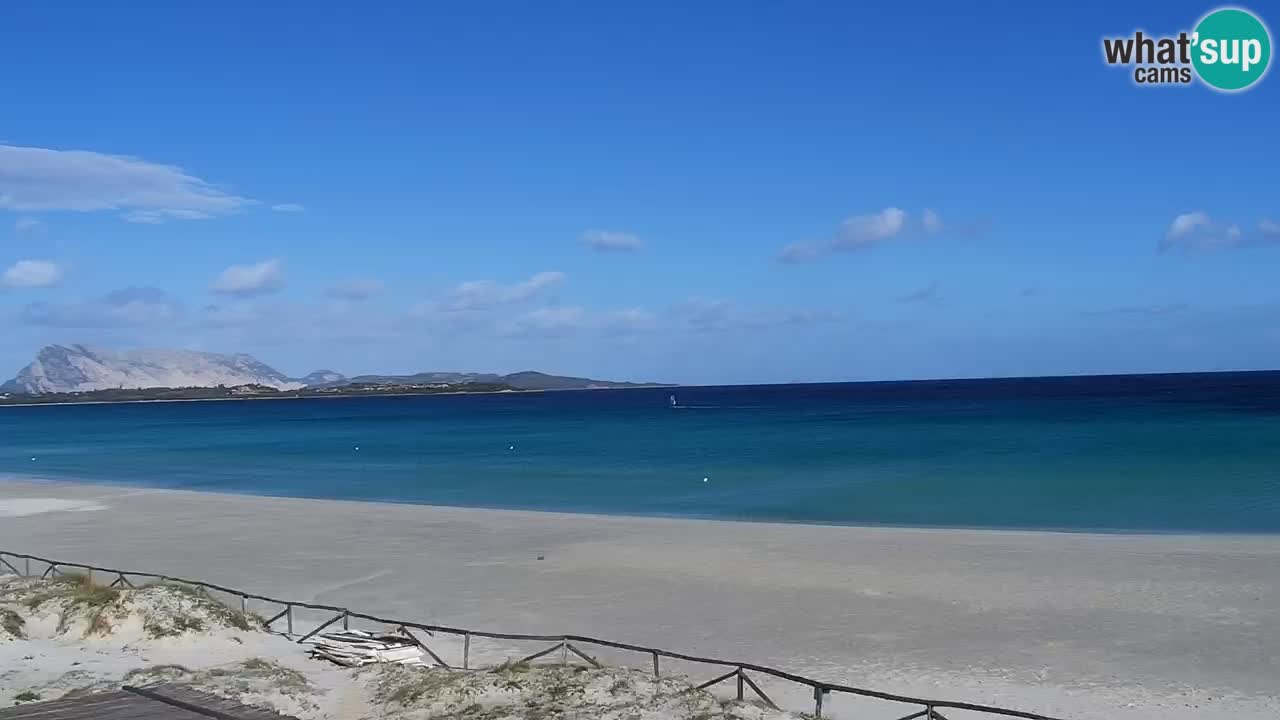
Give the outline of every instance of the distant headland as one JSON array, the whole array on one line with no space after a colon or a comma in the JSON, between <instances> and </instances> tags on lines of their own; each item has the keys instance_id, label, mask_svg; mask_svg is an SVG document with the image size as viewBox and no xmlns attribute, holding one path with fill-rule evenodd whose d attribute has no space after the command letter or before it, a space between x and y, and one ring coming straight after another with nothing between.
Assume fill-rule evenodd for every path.
<instances>
[{"instance_id":1,"label":"distant headland","mask_svg":"<svg viewBox=\"0 0 1280 720\"><path fill-rule=\"evenodd\" d=\"M116 351L77 344L45 346L14 378L0 386L0 405L30 404L287 398L460 393L477 393L651 387L662 387L661 383L607 381L529 371L508 374L441 372L426 372L407 375L362 375L351 377L329 370L318 370L300 378L290 377L246 354L224 354L186 350L146 350Z\"/></svg>"}]
</instances>

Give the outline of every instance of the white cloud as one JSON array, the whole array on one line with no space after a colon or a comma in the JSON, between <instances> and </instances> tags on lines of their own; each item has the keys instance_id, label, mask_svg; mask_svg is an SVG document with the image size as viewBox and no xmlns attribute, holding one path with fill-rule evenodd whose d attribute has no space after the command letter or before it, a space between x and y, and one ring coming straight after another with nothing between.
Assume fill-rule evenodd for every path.
<instances>
[{"instance_id":1,"label":"white cloud","mask_svg":"<svg viewBox=\"0 0 1280 720\"><path fill-rule=\"evenodd\" d=\"M199 323L202 327L213 328L227 328L247 326L265 320L268 316L266 309L249 302L234 302L227 305L210 304L202 308L199 314Z\"/></svg>"},{"instance_id":2,"label":"white cloud","mask_svg":"<svg viewBox=\"0 0 1280 720\"><path fill-rule=\"evenodd\" d=\"M309 347L308 357L315 357L315 346L326 346L331 350L350 350L353 344L381 343L401 347L420 331L411 335L403 319L365 311L357 306L341 303L292 303L253 299L234 299L205 306L192 318L191 328L201 333L204 338L214 338L218 346L240 348L265 347Z\"/></svg>"},{"instance_id":3,"label":"white cloud","mask_svg":"<svg viewBox=\"0 0 1280 720\"><path fill-rule=\"evenodd\" d=\"M135 210L124 213L121 218L130 223L158 225L173 219L192 220L212 219L213 215L205 211L185 209L172 209L140 210Z\"/></svg>"},{"instance_id":4,"label":"white cloud","mask_svg":"<svg viewBox=\"0 0 1280 720\"><path fill-rule=\"evenodd\" d=\"M787 246L778 254L778 260L787 263L799 263L809 261L815 259L823 253L823 248L813 243L805 242L797 242Z\"/></svg>"},{"instance_id":5,"label":"white cloud","mask_svg":"<svg viewBox=\"0 0 1280 720\"><path fill-rule=\"evenodd\" d=\"M836 248L856 248L867 247L898 235L903 229L907 217L904 211L895 207L889 207L877 213L867 215L850 217L842 223L834 244Z\"/></svg>"},{"instance_id":6,"label":"white cloud","mask_svg":"<svg viewBox=\"0 0 1280 720\"><path fill-rule=\"evenodd\" d=\"M581 241L593 250L600 252L635 252L643 249L643 243L636 235L623 232L600 230L586 230L581 237Z\"/></svg>"},{"instance_id":7,"label":"white cloud","mask_svg":"<svg viewBox=\"0 0 1280 720\"><path fill-rule=\"evenodd\" d=\"M236 212L254 203L249 199L229 193L175 166L157 164L131 157L80 150L66 150L0 145L0 209L28 212L61 211L89 212L98 211L121 211L127 221L153 224L172 219L205 219Z\"/></svg>"},{"instance_id":8,"label":"white cloud","mask_svg":"<svg viewBox=\"0 0 1280 720\"><path fill-rule=\"evenodd\" d=\"M283 286L282 259L276 258L249 265L234 265L227 268L214 279L210 286L210 291L217 294L233 296L247 296L267 294L280 290Z\"/></svg>"},{"instance_id":9,"label":"white cloud","mask_svg":"<svg viewBox=\"0 0 1280 720\"><path fill-rule=\"evenodd\" d=\"M5 270L0 277L0 285L11 288L44 288L56 285L61 279L64 273L62 268L54 262L45 260L28 260L19 261Z\"/></svg>"},{"instance_id":10,"label":"white cloud","mask_svg":"<svg viewBox=\"0 0 1280 720\"><path fill-rule=\"evenodd\" d=\"M1219 222L1203 211L1197 211L1177 215L1171 223L1165 235L1158 244L1158 249L1162 251L1177 250L1188 251L1221 250L1237 248L1257 243L1280 239L1280 224L1265 218L1259 221L1256 231L1247 232L1237 223Z\"/></svg>"},{"instance_id":11,"label":"white cloud","mask_svg":"<svg viewBox=\"0 0 1280 720\"><path fill-rule=\"evenodd\" d=\"M40 220L36 218L23 216L17 219L14 224L14 232L20 234L35 233L41 231L45 228L45 224Z\"/></svg>"},{"instance_id":12,"label":"white cloud","mask_svg":"<svg viewBox=\"0 0 1280 720\"><path fill-rule=\"evenodd\" d=\"M361 301L368 300L381 294L385 288L383 283L375 278L351 278L340 282L328 288L326 294L335 299L351 301Z\"/></svg>"},{"instance_id":13,"label":"white cloud","mask_svg":"<svg viewBox=\"0 0 1280 720\"><path fill-rule=\"evenodd\" d=\"M68 328L96 328L129 327L170 323L181 319L184 313L181 303L163 291L156 288L142 287L116 290L98 299L86 302L52 303L33 303L24 307L19 318L26 324Z\"/></svg>"},{"instance_id":14,"label":"white cloud","mask_svg":"<svg viewBox=\"0 0 1280 720\"><path fill-rule=\"evenodd\" d=\"M305 208L303 205L295 203L282 203L271 206L272 210L277 212L292 213L304 212Z\"/></svg>"},{"instance_id":15,"label":"white cloud","mask_svg":"<svg viewBox=\"0 0 1280 720\"><path fill-rule=\"evenodd\" d=\"M518 316L509 322L499 325L498 333L506 335L545 336L561 336L584 331L592 331L610 335L619 335L646 331L655 328L655 316L641 308L631 308L614 311L592 311L580 306L558 306L540 308Z\"/></svg>"},{"instance_id":16,"label":"white cloud","mask_svg":"<svg viewBox=\"0 0 1280 720\"><path fill-rule=\"evenodd\" d=\"M674 312L689 328L697 330L720 330L727 329L732 324L737 310L730 301L694 296L675 306Z\"/></svg>"},{"instance_id":17,"label":"white cloud","mask_svg":"<svg viewBox=\"0 0 1280 720\"><path fill-rule=\"evenodd\" d=\"M527 301L563 284L567 279L566 273L555 271L538 273L523 281L510 285L505 285L489 280L465 282L453 290L443 305L444 310L455 311L486 310Z\"/></svg>"},{"instance_id":18,"label":"white cloud","mask_svg":"<svg viewBox=\"0 0 1280 720\"><path fill-rule=\"evenodd\" d=\"M937 212L932 209L925 209L922 215L922 224L925 231L930 234L935 234L941 231L944 227L941 219Z\"/></svg>"},{"instance_id":19,"label":"white cloud","mask_svg":"<svg viewBox=\"0 0 1280 720\"><path fill-rule=\"evenodd\" d=\"M874 213L850 217L844 220L831 240L824 242L796 242L785 247L777 256L778 261L786 263L800 263L814 260L829 253L867 249L908 233L908 228L934 235L943 229L941 218L935 211L928 209L923 212L918 223L912 222L910 216L903 210L896 207L888 207Z\"/></svg>"},{"instance_id":20,"label":"white cloud","mask_svg":"<svg viewBox=\"0 0 1280 720\"><path fill-rule=\"evenodd\" d=\"M1176 239L1186 237L1201 229L1206 229L1212 227L1212 222L1207 214L1203 212L1192 212L1178 215L1172 222L1168 231L1167 238Z\"/></svg>"},{"instance_id":21,"label":"white cloud","mask_svg":"<svg viewBox=\"0 0 1280 720\"><path fill-rule=\"evenodd\" d=\"M587 325L589 318L586 310L578 306L540 308L517 317L503 332L511 334L556 334L583 329Z\"/></svg>"},{"instance_id":22,"label":"white cloud","mask_svg":"<svg viewBox=\"0 0 1280 720\"><path fill-rule=\"evenodd\" d=\"M783 310L772 308L741 308L731 301L696 296L676 305L671 311L677 325L682 325L685 329L696 332L716 332L737 329L760 329L774 327L808 325L841 321L845 318L838 311L820 310Z\"/></svg>"}]
</instances>

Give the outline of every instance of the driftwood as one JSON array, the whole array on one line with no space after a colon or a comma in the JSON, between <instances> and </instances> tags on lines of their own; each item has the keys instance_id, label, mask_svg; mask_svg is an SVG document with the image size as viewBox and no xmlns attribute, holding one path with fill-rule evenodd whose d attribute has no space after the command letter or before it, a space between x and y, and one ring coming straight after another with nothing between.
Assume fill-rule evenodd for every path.
<instances>
[{"instance_id":1,"label":"driftwood","mask_svg":"<svg viewBox=\"0 0 1280 720\"><path fill-rule=\"evenodd\" d=\"M61 573L60 567L103 572L120 578L127 576L199 587L240 598L243 605L250 600L285 608L264 623L268 628L283 617L287 623L286 636L293 637L293 611L294 607L338 613L339 617L330 621L355 619L432 634L447 634L464 637L463 668L469 667L470 644L474 637L515 641L538 641L559 643L536 657L558 650L568 653L568 644L590 645L652 655L654 676L659 676L659 657L702 664L739 668L736 672L722 676L721 681L747 671L810 687L814 693L814 715L821 717L824 697L831 692L916 706L921 709L907 717L941 720L939 709L953 709L1026 720L1061 720L1043 714L976 703L922 698L817 680L774 668L751 663L696 656L679 652L580 635L540 635L484 631L389 619L351 611L346 608L315 603L295 602L242 591L211 583L151 573L105 568L78 563L63 562L32 555L0 550L0 556L10 568L8 558L24 560L24 576L32 576L30 560L45 565L44 575ZM755 683L744 677L754 688Z\"/></svg>"},{"instance_id":2,"label":"driftwood","mask_svg":"<svg viewBox=\"0 0 1280 720\"><path fill-rule=\"evenodd\" d=\"M317 634L304 641L312 646L311 655L316 658L329 660L337 664L349 667L355 667L379 663L391 663L418 666L425 666L422 651L415 642L400 635L381 635L358 630L349 630L340 632Z\"/></svg>"}]
</instances>

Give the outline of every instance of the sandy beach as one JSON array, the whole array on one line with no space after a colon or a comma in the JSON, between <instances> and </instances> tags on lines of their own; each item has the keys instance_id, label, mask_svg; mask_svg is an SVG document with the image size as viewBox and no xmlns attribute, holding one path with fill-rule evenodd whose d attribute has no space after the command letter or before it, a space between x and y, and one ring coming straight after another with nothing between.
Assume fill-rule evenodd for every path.
<instances>
[{"instance_id":1,"label":"sandy beach","mask_svg":"<svg viewBox=\"0 0 1280 720\"><path fill-rule=\"evenodd\" d=\"M1070 718L1259 718L1280 716L1280 536L1115 535L817 526L611 517L274 498L7 480L0 482L0 549L88 563L186 576L279 597L344 606L377 615L488 630L553 634L575 633L767 665L830 681L906 694L994 704ZM837 717L895 717L891 708L831 696L826 708ZM797 711L812 707L804 689L771 682L764 689ZM475 645L476 656L495 661L538 648L492 643ZM678 668L711 678L710 669Z\"/></svg>"}]
</instances>

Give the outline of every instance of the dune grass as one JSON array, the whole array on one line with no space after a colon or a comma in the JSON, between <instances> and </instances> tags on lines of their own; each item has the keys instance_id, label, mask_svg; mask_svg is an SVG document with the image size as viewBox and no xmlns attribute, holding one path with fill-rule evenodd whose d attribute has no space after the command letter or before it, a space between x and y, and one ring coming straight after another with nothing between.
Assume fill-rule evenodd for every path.
<instances>
[{"instance_id":1,"label":"dune grass","mask_svg":"<svg viewBox=\"0 0 1280 720\"><path fill-rule=\"evenodd\" d=\"M179 595L204 612L211 622L247 632L263 629L265 622L263 618L255 613L239 611L227 606L201 587L172 583L158 583L144 586L143 590L159 587ZM181 616L173 619L169 626L157 626L152 633L156 638L182 634L187 631L202 632L208 628L208 622L198 616Z\"/></svg>"},{"instance_id":2,"label":"dune grass","mask_svg":"<svg viewBox=\"0 0 1280 720\"><path fill-rule=\"evenodd\" d=\"M91 610L102 608L116 601L120 594L119 590L96 584L87 575L71 573L66 573L46 580L46 589L27 598L24 602L28 609L35 610L49 601L61 599L69 600L73 605Z\"/></svg>"},{"instance_id":3,"label":"dune grass","mask_svg":"<svg viewBox=\"0 0 1280 720\"><path fill-rule=\"evenodd\" d=\"M15 638L20 639L25 639L25 634L24 630L25 620L16 611L6 608L0 608L0 626L6 633Z\"/></svg>"},{"instance_id":4,"label":"dune grass","mask_svg":"<svg viewBox=\"0 0 1280 720\"><path fill-rule=\"evenodd\" d=\"M46 580L45 588L25 599L24 603L27 608L33 611L52 601L62 601L63 605L59 625L60 630L65 629L71 617L76 613L83 612L89 620L86 634L106 634L112 630L107 611L116 605L122 596L120 590L96 584L86 574L66 573Z\"/></svg>"},{"instance_id":5,"label":"dune grass","mask_svg":"<svg viewBox=\"0 0 1280 720\"><path fill-rule=\"evenodd\" d=\"M54 577L46 578L24 588L19 603L30 611L37 611L51 603L57 603L60 611L59 631L64 631L78 618L86 618L89 623L85 635L105 635L113 630L112 621L132 609L144 611L143 628L149 637L160 639L204 632L216 627L224 627L247 632L261 630L264 624L263 619L254 613L244 613L227 606L202 588L173 583L158 583L136 588L118 588L97 584L86 574L66 573ZM21 629L22 618L11 610L5 610L0 616L4 628L17 637L11 626Z\"/></svg>"}]
</instances>

